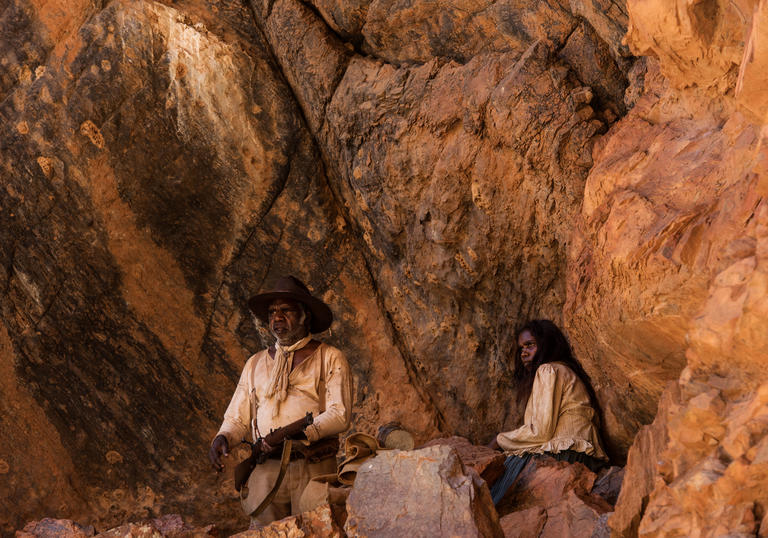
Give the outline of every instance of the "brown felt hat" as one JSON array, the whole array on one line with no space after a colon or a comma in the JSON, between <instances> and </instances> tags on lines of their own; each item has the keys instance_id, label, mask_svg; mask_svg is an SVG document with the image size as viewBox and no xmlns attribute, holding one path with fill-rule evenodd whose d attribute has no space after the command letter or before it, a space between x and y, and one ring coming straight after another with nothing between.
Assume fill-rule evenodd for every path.
<instances>
[{"instance_id":1,"label":"brown felt hat","mask_svg":"<svg viewBox=\"0 0 768 538\"><path fill-rule=\"evenodd\" d=\"M284 276L277 280L271 291L255 295L248 300L248 306L258 319L268 325L268 308L271 302L277 299L291 299L302 303L311 311L310 333L320 333L329 328L333 320L333 315L328 305L321 300L311 295L305 284L293 276Z\"/></svg>"}]
</instances>

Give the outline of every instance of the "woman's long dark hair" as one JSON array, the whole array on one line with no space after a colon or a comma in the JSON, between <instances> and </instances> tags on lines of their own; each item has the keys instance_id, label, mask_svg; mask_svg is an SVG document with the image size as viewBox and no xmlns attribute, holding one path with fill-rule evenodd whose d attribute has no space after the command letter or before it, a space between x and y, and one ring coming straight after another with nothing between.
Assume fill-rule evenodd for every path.
<instances>
[{"instance_id":1,"label":"woman's long dark hair","mask_svg":"<svg viewBox=\"0 0 768 538\"><path fill-rule=\"evenodd\" d=\"M590 378L573 355L571 348L565 336L559 328L550 320L532 320L527 322L516 331L516 351L514 357L514 370L513 377L518 389L517 400L518 406L524 405L531 393L536 371L540 365L551 362L561 362L568 366L581 380L585 386L599 426L601 416L600 409ZM517 339L522 332L527 330L532 334L538 347L530 368L526 368L521 359L521 350L517 345Z\"/></svg>"}]
</instances>

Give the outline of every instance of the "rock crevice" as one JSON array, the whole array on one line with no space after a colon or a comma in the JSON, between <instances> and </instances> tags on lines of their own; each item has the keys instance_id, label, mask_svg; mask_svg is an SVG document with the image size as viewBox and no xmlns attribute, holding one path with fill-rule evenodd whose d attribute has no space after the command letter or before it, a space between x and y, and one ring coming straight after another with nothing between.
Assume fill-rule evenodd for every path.
<instances>
[{"instance_id":1,"label":"rock crevice","mask_svg":"<svg viewBox=\"0 0 768 538\"><path fill-rule=\"evenodd\" d=\"M531 533L556 529L563 511L608 524L620 535L663 534L674 525L688 533L757 532L763 525L763 428L766 296L766 49L765 0L676 2L613 0L434 2L250 0L246 3L217 0L26 2L8 0L0 12L0 294L1 436L13 441L0 450L0 502L15 509L0 518L3 533L41 515L72 517L104 528L174 510L235 529L239 516L228 481L209 475L203 455L247 357L271 341L245 308L248 297L285 272L303 279L336 313L333 332L319 336L345 350L353 368L356 403L353 429L372 433L380 423L399 419L422 443L442 432L482 442L520 422L511 381L515 326L531 317L550 317L565 329L599 396L609 452L620 463L629 452L626 484L613 515L578 494L546 508L530 505ZM37 438L52 439L50 452L41 451Z\"/></svg>"}]
</instances>

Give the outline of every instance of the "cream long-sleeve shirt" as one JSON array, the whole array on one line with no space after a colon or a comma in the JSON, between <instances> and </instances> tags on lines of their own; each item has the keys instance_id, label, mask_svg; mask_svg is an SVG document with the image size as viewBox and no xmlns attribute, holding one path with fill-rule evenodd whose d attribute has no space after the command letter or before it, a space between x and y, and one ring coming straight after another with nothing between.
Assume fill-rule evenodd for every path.
<instances>
[{"instance_id":1,"label":"cream long-sleeve shirt","mask_svg":"<svg viewBox=\"0 0 768 538\"><path fill-rule=\"evenodd\" d=\"M290 372L286 399L280 403L277 415L273 417L273 409L276 404L276 399L266 397L270 375L274 361L266 349L254 354L246 363L231 401L225 413L222 425L217 435L224 435L230 447L239 444L249 433L253 434L252 419L256 418L255 426L262 435L268 434L270 430L287 425L305 416L306 412L312 412L315 422L306 428L307 439L311 442L343 432L349 427L351 418L352 386L348 363L340 350L322 343L314 352Z\"/></svg>"},{"instance_id":2,"label":"cream long-sleeve shirt","mask_svg":"<svg viewBox=\"0 0 768 538\"><path fill-rule=\"evenodd\" d=\"M526 406L523 425L515 430L497 434L497 444L510 455L521 455L525 453L557 453L566 449L585 453L598 459L608 459L599 443L598 433L593 420L595 412L591 405L587 391L581 379L565 364L558 362L544 363L537 369L531 393Z\"/></svg>"}]
</instances>

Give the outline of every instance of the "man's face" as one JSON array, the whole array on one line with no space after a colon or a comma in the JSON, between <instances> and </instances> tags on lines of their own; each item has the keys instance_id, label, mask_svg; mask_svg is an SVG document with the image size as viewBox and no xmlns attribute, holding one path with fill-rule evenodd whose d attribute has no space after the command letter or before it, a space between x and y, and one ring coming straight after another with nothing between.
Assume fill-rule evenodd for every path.
<instances>
[{"instance_id":1,"label":"man's face","mask_svg":"<svg viewBox=\"0 0 768 538\"><path fill-rule=\"evenodd\" d=\"M304 324L305 315L300 304L295 301L278 299L271 302L268 308L268 318L270 330L280 343L289 345L294 343L307 335L307 330Z\"/></svg>"},{"instance_id":2,"label":"man's face","mask_svg":"<svg viewBox=\"0 0 768 538\"><path fill-rule=\"evenodd\" d=\"M529 330L523 330L518 337L518 345L520 352L520 357L523 364L526 368L530 367L537 352L537 344L535 339Z\"/></svg>"}]
</instances>

